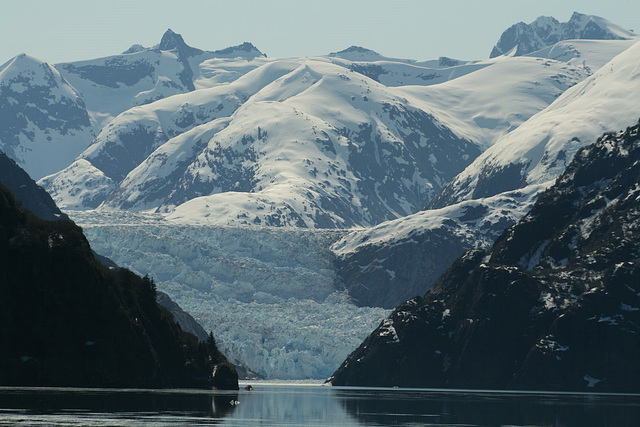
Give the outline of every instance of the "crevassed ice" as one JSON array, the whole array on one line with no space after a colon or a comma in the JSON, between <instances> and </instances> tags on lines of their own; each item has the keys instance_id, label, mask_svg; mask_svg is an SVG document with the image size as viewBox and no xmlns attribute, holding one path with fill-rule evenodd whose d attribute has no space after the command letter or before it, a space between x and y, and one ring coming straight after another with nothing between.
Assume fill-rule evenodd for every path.
<instances>
[{"instance_id":1,"label":"crevassed ice","mask_svg":"<svg viewBox=\"0 0 640 427\"><path fill-rule=\"evenodd\" d=\"M74 220L82 227L94 250L141 275L148 274L156 281L159 290L167 293L184 309L193 315L207 331L212 330L223 353L235 362L243 364L269 379L320 379L329 377L343 360L360 344L388 313L385 309L356 307L345 294L335 288L330 245L345 233L334 230L308 230L280 228L191 226L170 224L158 217L111 213L69 212Z\"/></svg>"}]
</instances>

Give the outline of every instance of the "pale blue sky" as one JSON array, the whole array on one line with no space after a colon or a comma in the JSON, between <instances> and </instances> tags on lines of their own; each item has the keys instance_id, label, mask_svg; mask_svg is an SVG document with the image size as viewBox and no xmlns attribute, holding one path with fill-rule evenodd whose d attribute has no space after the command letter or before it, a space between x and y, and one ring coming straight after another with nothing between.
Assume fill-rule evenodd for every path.
<instances>
[{"instance_id":1,"label":"pale blue sky","mask_svg":"<svg viewBox=\"0 0 640 427\"><path fill-rule=\"evenodd\" d=\"M502 32L511 25L519 21L530 22L540 15L553 16L563 22L569 19L573 11L601 16L625 28L640 32L640 0L542 0L534 1L498 0L475 1L449 0L225 0L109 0L0 0L0 64L23 51L53 63L88 59L120 53L136 42L148 47L157 44L167 27L181 34L189 45L207 50L215 50L249 41L270 57L323 55L354 45L364 46L387 56L416 59L432 59L442 56L464 59L486 59Z\"/></svg>"}]
</instances>

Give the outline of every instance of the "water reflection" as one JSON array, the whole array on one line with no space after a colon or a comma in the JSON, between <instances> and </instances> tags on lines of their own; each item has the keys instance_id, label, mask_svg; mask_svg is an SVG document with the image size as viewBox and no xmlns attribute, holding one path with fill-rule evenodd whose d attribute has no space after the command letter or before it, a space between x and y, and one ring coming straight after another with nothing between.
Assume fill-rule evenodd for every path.
<instances>
[{"instance_id":1,"label":"water reflection","mask_svg":"<svg viewBox=\"0 0 640 427\"><path fill-rule=\"evenodd\" d=\"M544 426L583 427L598 426L635 427L640 425L640 395L614 396L590 395L476 393L445 391L388 389L353 389L313 386L254 384L254 391L227 392L198 390L148 390L26 389L0 388L0 425L72 425L76 426L151 425L155 426L172 425L276 426L291 425L377 426L396 425Z\"/></svg>"},{"instance_id":2,"label":"water reflection","mask_svg":"<svg viewBox=\"0 0 640 427\"><path fill-rule=\"evenodd\" d=\"M239 404L238 393L227 393L223 394L216 394L211 397L211 413L206 415L217 418L222 418L228 414L233 412Z\"/></svg>"},{"instance_id":3,"label":"water reflection","mask_svg":"<svg viewBox=\"0 0 640 427\"><path fill-rule=\"evenodd\" d=\"M70 418L75 414L82 414L85 420L91 414L109 414L116 419L153 417L168 418L182 417L210 419L218 421L234 411L238 400L238 392L217 392L194 390L155 390L103 389L43 388L0 388L0 410L4 414L0 418L0 426L11 412L20 413L23 417L67 414Z\"/></svg>"},{"instance_id":4,"label":"water reflection","mask_svg":"<svg viewBox=\"0 0 640 427\"><path fill-rule=\"evenodd\" d=\"M234 413L225 420L224 425L249 425L272 426L290 425L295 426L311 425L344 426L357 426L358 422L351 415L347 414L334 394L334 390L329 387L302 385L276 385L254 384L254 391L242 391L239 397L240 402Z\"/></svg>"},{"instance_id":5,"label":"water reflection","mask_svg":"<svg viewBox=\"0 0 640 427\"><path fill-rule=\"evenodd\" d=\"M561 426L565 427L606 426L637 426L640 422L640 396L618 396L538 394L519 394L478 393L442 391L338 389L335 394L347 412L351 414L363 425L461 425L498 426L508 425L517 426Z\"/></svg>"}]
</instances>

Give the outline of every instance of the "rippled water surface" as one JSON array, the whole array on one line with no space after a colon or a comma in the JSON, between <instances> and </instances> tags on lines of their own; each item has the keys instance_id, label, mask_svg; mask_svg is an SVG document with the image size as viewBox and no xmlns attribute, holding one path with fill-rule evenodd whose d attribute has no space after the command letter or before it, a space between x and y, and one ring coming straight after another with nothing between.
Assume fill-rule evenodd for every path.
<instances>
[{"instance_id":1,"label":"rippled water surface","mask_svg":"<svg viewBox=\"0 0 640 427\"><path fill-rule=\"evenodd\" d=\"M190 425L261 426L305 425L310 426L380 426L389 425L430 426L633 426L640 426L640 395L620 395L513 393L456 391L349 388L337 388L314 385L278 385L257 383L252 391L229 392L190 390L124 390L37 388L0 388L0 425L17 425L110 426L117 425L140 426Z\"/></svg>"}]
</instances>

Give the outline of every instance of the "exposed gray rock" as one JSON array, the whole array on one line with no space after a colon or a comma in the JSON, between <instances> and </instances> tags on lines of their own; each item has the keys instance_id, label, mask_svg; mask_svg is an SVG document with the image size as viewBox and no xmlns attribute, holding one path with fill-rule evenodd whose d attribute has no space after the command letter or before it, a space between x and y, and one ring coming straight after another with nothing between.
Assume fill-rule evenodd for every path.
<instances>
[{"instance_id":1,"label":"exposed gray rock","mask_svg":"<svg viewBox=\"0 0 640 427\"><path fill-rule=\"evenodd\" d=\"M632 32L623 30L607 21L598 17L574 12L569 21L561 23L554 18L542 16L529 24L519 22L504 31L491 53L490 58L506 54L516 48L515 55L519 56L536 51L546 46L552 45L562 40L581 39L616 40L625 39L635 36Z\"/></svg>"},{"instance_id":2,"label":"exposed gray rock","mask_svg":"<svg viewBox=\"0 0 640 427\"><path fill-rule=\"evenodd\" d=\"M640 212L637 201L640 196L640 124L618 134L606 134L596 143L579 151L557 183L542 195L528 214L499 238L491 251L471 251L455 262L424 297L417 297L400 305L341 366L329 381L334 385L421 387L471 389L514 389L637 393L640 385L640 368L636 362L640 356Z\"/></svg>"}]
</instances>

